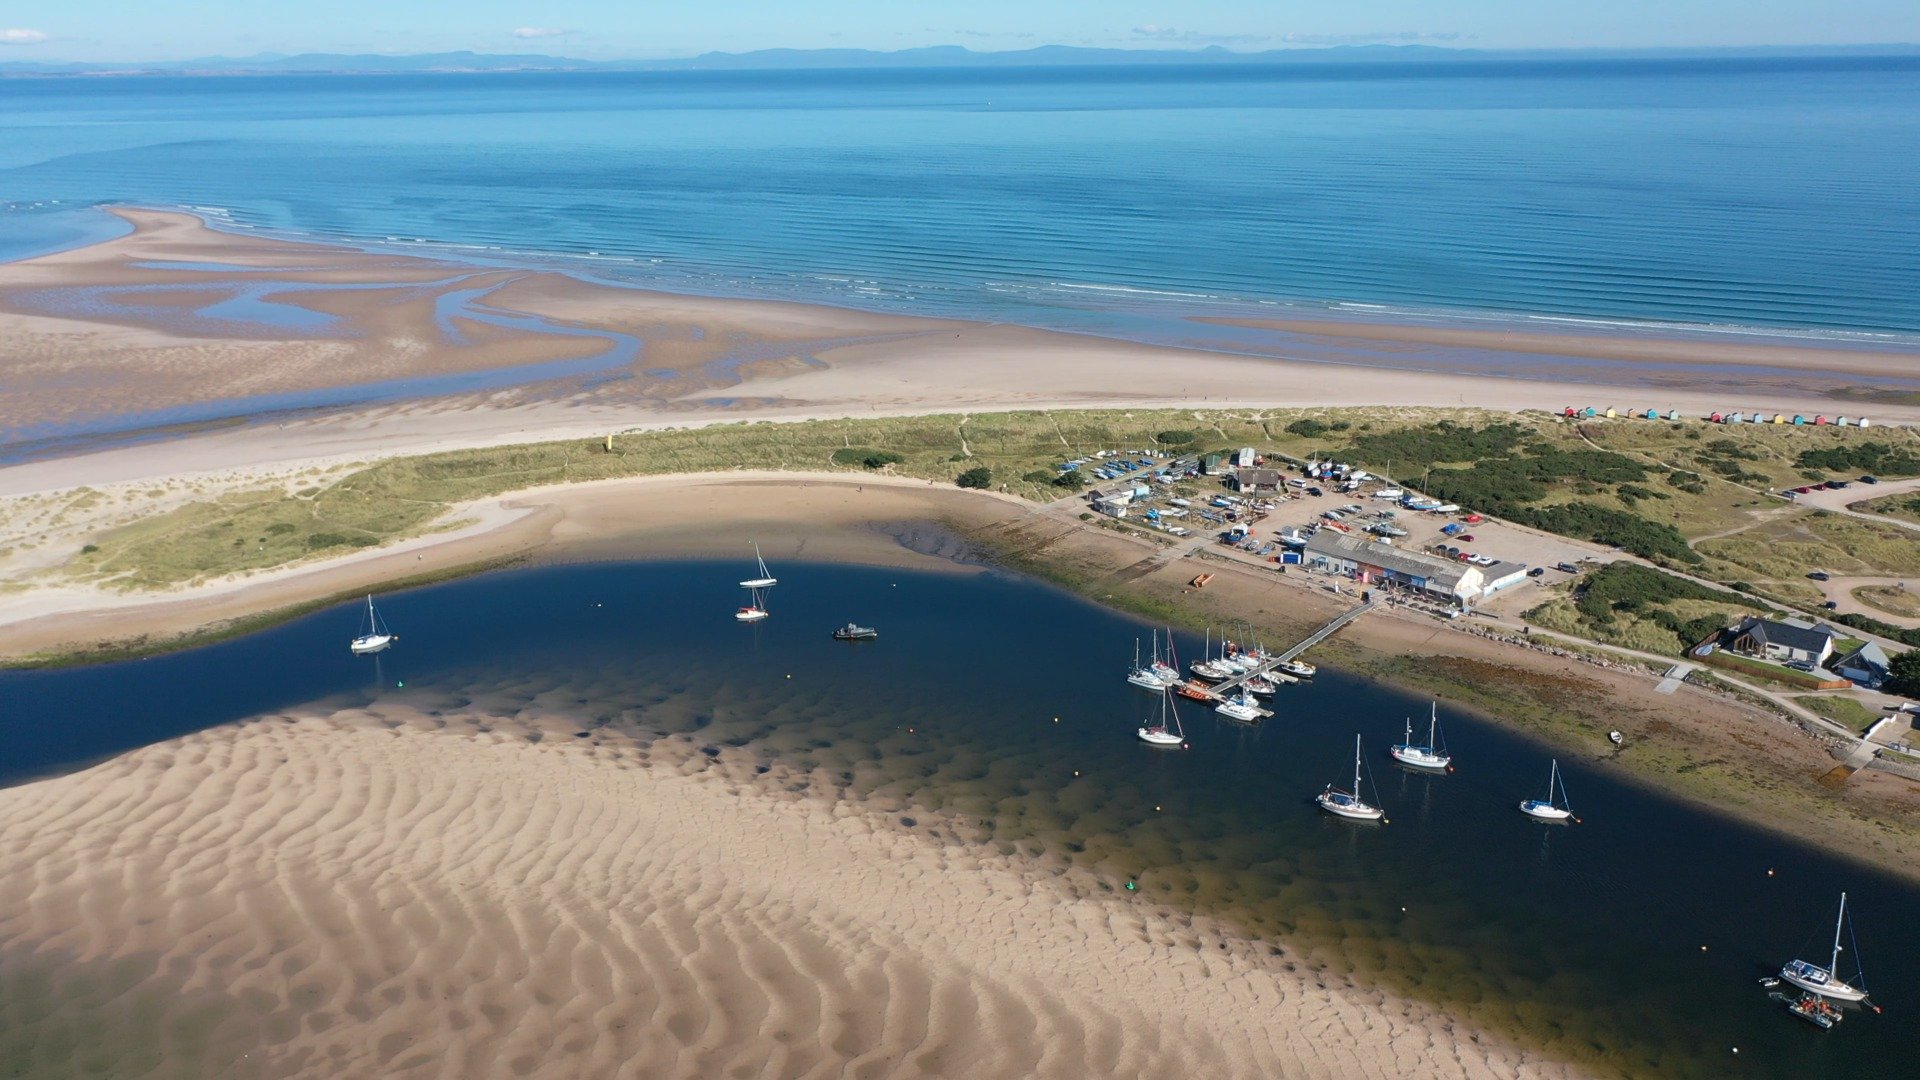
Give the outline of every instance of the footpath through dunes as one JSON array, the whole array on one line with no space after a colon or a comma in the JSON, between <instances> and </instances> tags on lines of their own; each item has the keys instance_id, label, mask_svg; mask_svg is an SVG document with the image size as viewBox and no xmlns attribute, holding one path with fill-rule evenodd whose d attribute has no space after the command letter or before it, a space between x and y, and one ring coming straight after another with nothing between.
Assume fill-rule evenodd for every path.
<instances>
[{"instance_id":1,"label":"footpath through dunes","mask_svg":"<svg viewBox=\"0 0 1920 1080\"><path fill-rule=\"evenodd\" d=\"M1434 1010L1322 980L1277 951L1107 889L1089 875L956 836L955 823L852 800L798 771L678 737L636 741L599 727L584 739L561 703L524 705L508 719L451 696L440 711L407 704L314 707L155 744L81 772L0 792L0 1061L26 1075L207 1076L1059 1076L1564 1076L1570 1071L1456 1027Z\"/></svg>"}]
</instances>

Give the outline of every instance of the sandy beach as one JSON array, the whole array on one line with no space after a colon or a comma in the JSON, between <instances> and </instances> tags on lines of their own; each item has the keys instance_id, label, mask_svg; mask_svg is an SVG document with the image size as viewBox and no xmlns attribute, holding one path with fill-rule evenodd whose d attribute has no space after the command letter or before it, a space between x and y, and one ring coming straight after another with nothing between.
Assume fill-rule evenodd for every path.
<instances>
[{"instance_id":1,"label":"sandy beach","mask_svg":"<svg viewBox=\"0 0 1920 1080\"><path fill-rule=\"evenodd\" d=\"M1910 370L1912 357L1856 351L1574 335L1533 335L1321 323L1274 324L1316 344L1295 356L1249 356L1156 346L1011 326L877 314L780 302L684 297L610 286L547 271L494 269L219 232L181 213L121 208L134 232L112 242L0 266L0 328L14 344L0 366L7 387L0 432L64 457L0 468L0 493L46 490L331 456L352 458L754 418L793 419L999 409L1107 406L1419 405L1556 410L1569 403L1670 408L1700 414L1737 405L1807 412L1869 411L1884 423L1920 418L1920 406L1892 397L1868 401L1829 396ZM1381 340L1397 348L1562 349L1569 355L1617 359L1604 369L1532 364L1529 378L1450 352L1444 370L1382 370ZM1649 361L1700 361L1663 376ZM194 308L216 294L232 303Z\"/></svg>"},{"instance_id":2,"label":"sandy beach","mask_svg":"<svg viewBox=\"0 0 1920 1080\"><path fill-rule=\"evenodd\" d=\"M956 823L836 800L784 766L759 776L745 755L704 756L688 738L569 737L583 721L558 709L493 716L484 690L458 702L415 693L371 704L322 704L145 748L81 773L0 791L0 979L0 1053L31 1070L65 1069L74 1048L52 1032L90 1031L81 1058L104 1074L170 1076L1048 1076L1570 1076L1571 1071L1453 1027L1445 1015L1319 976L1220 927L1127 899L1085 873L969 845Z\"/></svg>"}]
</instances>

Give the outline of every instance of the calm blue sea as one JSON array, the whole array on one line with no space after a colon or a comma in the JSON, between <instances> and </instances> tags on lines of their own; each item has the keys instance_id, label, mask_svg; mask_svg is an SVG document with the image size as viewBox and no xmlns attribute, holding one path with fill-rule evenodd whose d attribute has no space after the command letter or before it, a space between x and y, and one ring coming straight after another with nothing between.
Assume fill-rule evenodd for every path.
<instances>
[{"instance_id":1,"label":"calm blue sea","mask_svg":"<svg viewBox=\"0 0 1920 1080\"><path fill-rule=\"evenodd\" d=\"M237 226L366 242L449 245L476 257L557 256L604 274L685 291L788 298L1162 338L1179 315L1407 312L1544 316L1823 331L1920 333L1920 58L1858 58L966 70L3 80L0 91L0 258L74 242L106 227L69 210L108 201L198 207Z\"/></svg>"}]
</instances>

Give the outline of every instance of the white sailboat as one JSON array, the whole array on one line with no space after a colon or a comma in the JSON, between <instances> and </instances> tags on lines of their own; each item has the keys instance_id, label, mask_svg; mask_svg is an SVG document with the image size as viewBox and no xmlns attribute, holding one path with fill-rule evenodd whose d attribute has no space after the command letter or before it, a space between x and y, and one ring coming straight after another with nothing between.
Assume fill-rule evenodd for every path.
<instances>
[{"instance_id":1,"label":"white sailboat","mask_svg":"<svg viewBox=\"0 0 1920 1080\"><path fill-rule=\"evenodd\" d=\"M750 593L750 603L738 609L735 616L738 621L747 622L758 621L769 617L765 607L765 591L778 583L777 579L771 575L755 542L754 547L759 574L757 578L740 582L741 587L748 589Z\"/></svg>"},{"instance_id":2,"label":"white sailboat","mask_svg":"<svg viewBox=\"0 0 1920 1080\"><path fill-rule=\"evenodd\" d=\"M1451 756L1445 752L1444 746L1439 742L1437 728L1437 702L1432 707L1428 741L1423 745L1416 745L1413 741L1410 717L1408 721L1403 743L1390 747L1390 755L1401 764L1420 769L1439 771L1451 771Z\"/></svg>"},{"instance_id":3,"label":"white sailboat","mask_svg":"<svg viewBox=\"0 0 1920 1080\"><path fill-rule=\"evenodd\" d=\"M1519 809L1529 816L1541 821L1552 822L1578 821L1571 813L1563 783L1558 779L1557 759L1553 759L1550 769L1549 791L1545 800L1529 799L1519 804Z\"/></svg>"},{"instance_id":4,"label":"white sailboat","mask_svg":"<svg viewBox=\"0 0 1920 1080\"><path fill-rule=\"evenodd\" d=\"M1202 657L1191 665L1189 669L1194 676L1211 681L1218 681L1231 677L1233 670L1211 656L1211 640L1209 627Z\"/></svg>"},{"instance_id":5,"label":"white sailboat","mask_svg":"<svg viewBox=\"0 0 1920 1080\"><path fill-rule=\"evenodd\" d=\"M1187 748L1184 732L1171 699L1171 692L1163 687L1160 694L1161 700L1160 716L1157 724L1144 725L1137 729L1137 736L1141 741L1153 746Z\"/></svg>"},{"instance_id":6,"label":"white sailboat","mask_svg":"<svg viewBox=\"0 0 1920 1080\"><path fill-rule=\"evenodd\" d=\"M367 655L377 653L385 650L398 640L398 636L381 624L371 596L368 594L366 602L366 621L365 632L353 638L350 644L350 652L355 655Z\"/></svg>"},{"instance_id":7,"label":"white sailboat","mask_svg":"<svg viewBox=\"0 0 1920 1080\"><path fill-rule=\"evenodd\" d=\"M1862 1002L1867 996L1860 970L1857 963L1853 982L1841 979L1839 975L1838 962L1843 948L1840 941L1845 921L1847 894L1842 891L1829 962L1825 967L1800 959L1794 959L1781 969L1779 977L1807 992L1827 998L1848 1002Z\"/></svg>"},{"instance_id":8,"label":"white sailboat","mask_svg":"<svg viewBox=\"0 0 1920 1080\"><path fill-rule=\"evenodd\" d=\"M1315 800L1322 809L1329 813L1350 819L1372 821L1384 821L1384 812L1379 808L1363 801L1359 793L1361 770L1361 737L1356 733L1353 787L1351 791L1342 790L1330 784Z\"/></svg>"},{"instance_id":9,"label":"white sailboat","mask_svg":"<svg viewBox=\"0 0 1920 1080\"><path fill-rule=\"evenodd\" d=\"M1134 662L1127 675L1127 680L1130 684L1148 690L1159 691L1170 687L1181 680L1178 670L1162 660L1158 651L1158 632L1154 636L1153 657L1147 665L1141 665L1137 638Z\"/></svg>"}]
</instances>

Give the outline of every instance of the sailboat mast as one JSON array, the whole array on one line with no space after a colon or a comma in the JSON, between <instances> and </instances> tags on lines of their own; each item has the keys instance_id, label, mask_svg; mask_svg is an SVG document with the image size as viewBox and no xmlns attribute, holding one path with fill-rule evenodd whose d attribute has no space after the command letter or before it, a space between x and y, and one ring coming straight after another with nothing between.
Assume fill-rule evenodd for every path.
<instances>
[{"instance_id":1,"label":"sailboat mast","mask_svg":"<svg viewBox=\"0 0 1920 1080\"><path fill-rule=\"evenodd\" d=\"M1837 920L1830 962L1828 972L1837 978L1839 974L1838 963L1838 957L1841 950L1840 940L1844 921L1844 917L1847 894L1843 891L1841 895L1839 914Z\"/></svg>"},{"instance_id":2,"label":"sailboat mast","mask_svg":"<svg viewBox=\"0 0 1920 1080\"><path fill-rule=\"evenodd\" d=\"M1356 734L1355 769L1353 784L1353 795L1357 800L1360 796L1359 788L1360 784L1361 758L1361 740L1360 735Z\"/></svg>"},{"instance_id":3,"label":"sailboat mast","mask_svg":"<svg viewBox=\"0 0 1920 1080\"><path fill-rule=\"evenodd\" d=\"M1437 746L1436 738L1437 730L1437 704L1433 704L1430 722L1429 740L1428 745L1430 750Z\"/></svg>"}]
</instances>

